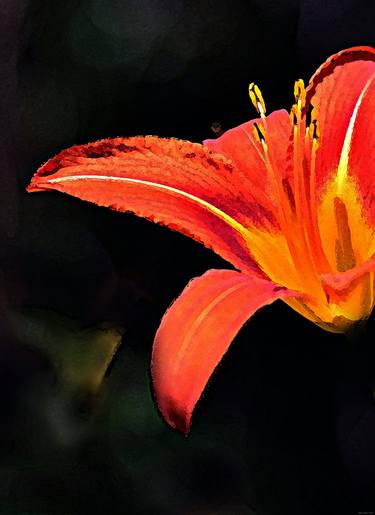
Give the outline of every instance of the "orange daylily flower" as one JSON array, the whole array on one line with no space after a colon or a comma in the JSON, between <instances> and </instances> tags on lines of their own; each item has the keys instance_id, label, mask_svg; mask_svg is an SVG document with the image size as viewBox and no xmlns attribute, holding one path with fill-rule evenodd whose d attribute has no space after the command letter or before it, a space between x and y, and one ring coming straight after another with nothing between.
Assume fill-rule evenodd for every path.
<instances>
[{"instance_id":1,"label":"orange daylily flower","mask_svg":"<svg viewBox=\"0 0 375 515\"><path fill-rule=\"evenodd\" d=\"M342 51L328 59L313 76L306 89L301 79L294 84L295 103L289 114L283 109L266 116L266 107L259 88L252 83L248 91L260 117L226 132L218 139L205 141L203 145L175 139L164 139L151 136L109 139L65 150L42 166L31 181L28 191L56 190L114 209L131 212L179 231L203 243L232 264L238 270L210 270L201 277L193 279L164 316L155 338L152 362L152 375L159 408L170 425L188 433L193 410L211 374L240 328L257 309L280 298L305 317L328 331L344 332L370 315L374 304L375 230L374 166L375 160L375 50L367 47L357 47Z\"/></svg>"}]
</instances>

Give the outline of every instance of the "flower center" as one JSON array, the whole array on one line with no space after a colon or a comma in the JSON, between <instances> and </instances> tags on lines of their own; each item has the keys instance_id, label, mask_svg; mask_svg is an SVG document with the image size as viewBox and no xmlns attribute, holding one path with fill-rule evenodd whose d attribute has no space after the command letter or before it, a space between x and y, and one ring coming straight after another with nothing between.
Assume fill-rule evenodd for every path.
<instances>
[{"instance_id":1,"label":"flower center","mask_svg":"<svg viewBox=\"0 0 375 515\"><path fill-rule=\"evenodd\" d=\"M267 143L267 124L265 103L258 87L252 83L249 88L250 99L261 117L261 123L254 123L254 136L261 145L263 151L262 156L276 191L280 227L286 241L302 289L316 296L324 296L319 277L322 272L330 272L331 268L323 249L317 221L315 191L315 156L318 145L318 129L316 120L313 116L309 129L306 129L306 121L301 112L305 107L305 90L303 81L299 80L295 84L294 92L296 102L291 111L292 132L288 154L292 159L291 165L293 172L289 177L285 171L276 169L272 152ZM306 149L310 155L310 170L306 156Z\"/></svg>"}]
</instances>

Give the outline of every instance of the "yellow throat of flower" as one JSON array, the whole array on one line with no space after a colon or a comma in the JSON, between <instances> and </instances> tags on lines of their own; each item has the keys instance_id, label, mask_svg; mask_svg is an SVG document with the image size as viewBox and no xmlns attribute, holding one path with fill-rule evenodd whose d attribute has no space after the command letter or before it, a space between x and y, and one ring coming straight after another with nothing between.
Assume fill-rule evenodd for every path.
<instances>
[{"instance_id":1,"label":"yellow throat of flower","mask_svg":"<svg viewBox=\"0 0 375 515\"><path fill-rule=\"evenodd\" d=\"M318 199L316 181L316 160L320 142L319 124L314 109L307 115L305 102L306 93L303 81L297 80L294 87L295 103L292 107L290 115L292 130L291 142L292 178L283 177L283 172L275 168L271 145L267 142L268 134L265 102L258 87L253 82L249 87L250 98L260 117L260 123L254 123L253 135L258 144L270 178L274 186L278 207L280 232L271 232L258 229L251 229L248 239L249 248L267 275L274 281L289 288L300 291L306 295L305 300L285 299L286 303L307 318L325 329L335 332L345 331L355 323L369 316L374 304L374 273L367 273L360 282L352 287L351 291L341 295L330 295L322 281L322 274L333 274L347 271L367 260L375 250L373 230L367 224L364 218L356 184L348 172L348 159L355 118L358 111L359 99L348 126L337 170Z\"/></svg>"}]
</instances>

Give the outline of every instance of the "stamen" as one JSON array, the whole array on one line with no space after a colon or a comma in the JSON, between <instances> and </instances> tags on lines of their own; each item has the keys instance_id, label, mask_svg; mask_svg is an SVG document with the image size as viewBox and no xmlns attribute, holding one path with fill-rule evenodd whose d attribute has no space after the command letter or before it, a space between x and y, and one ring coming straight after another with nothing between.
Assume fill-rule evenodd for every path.
<instances>
[{"instance_id":1,"label":"stamen","mask_svg":"<svg viewBox=\"0 0 375 515\"><path fill-rule=\"evenodd\" d=\"M260 126L255 122L254 123L253 128L253 132L258 142L265 144L265 133L264 128Z\"/></svg>"},{"instance_id":2,"label":"stamen","mask_svg":"<svg viewBox=\"0 0 375 515\"><path fill-rule=\"evenodd\" d=\"M315 146L320 138L320 130L317 119L316 115L316 111L314 107L310 114L310 120L311 118L310 124L308 129L308 133L310 137L314 142L315 140Z\"/></svg>"},{"instance_id":3,"label":"stamen","mask_svg":"<svg viewBox=\"0 0 375 515\"><path fill-rule=\"evenodd\" d=\"M316 157L319 144L320 133L316 115L316 110L313 108L308 110L308 116L310 123L306 128L307 117L303 115L300 121L305 128L304 147L300 151L303 158L303 165L299 172L302 174L302 180L297 180L295 175L297 195L299 186L299 201L303 203L304 209L302 213L299 205L299 216L303 216L306 238L314 266L315 270L319 273L328 273L332 270L323 248L319 228L317 212L316 171ZM297 144L298 125L294 125L295 144ZM300 113L297 104L293 110L297 117ZM296 96L298 96L298 90Z\"/></svg>"},{"instance_id":4,"label":"stamen","mask_svg":"<svg viewBox=\"0 0 375 515\"><path fill-rule=\"evenodd\" d=\"M288 199L291 210L294 215L296 210L294 194L288 179L283 177L282 182L283 188L285 192Z\"/></svg>"},{"instance_id":5,"label":"stamen","mask_svg":"<svg viewBox=\"0 0 375 515\"><path fill-rule=\"evenodd\" d=\"M264 100L261 92L259 88L255 83L251 83L249 86L249 95L252 102L255 108L262 118L264 118L265 117L266 109Z\"/></svg>"},{"instance_id":6,"label":"stamen","mask_svg":"<svg viewBox=\"0 0 375 515\"><path fill-rule=\"evenodd\" d=\"M310 136L313 140L315 146L317 146L320 138L320 130L318 125L317 120L314 119L311 124L309 128L310 132Z\"/></svg>"},{"instance_id":7,"label":"stamen","mask_svg":"<svg viewBox=\"0 0 375 515\"><path fill-rule=\"evenodd\" d=\"M300 115L297 104L294 104L291 109L290 114L290 120L293 126L296 126L298 123Z\"/></svg>"},{"instance_id":8,"label":"stamen","mask_svg":"<svg viewBox=\"0 0 375 515\"><path fill-rule=\"evenodd\" d=\"M324 251L320 233L317 212L316 172L316 157L319 144L319 131L316 119L314 118L306 132L307 145L311 145L310 150L309 191L309 221L310 227L309 240L309 244L316 268L319 273L328 273L332 272L332 268L328 260Z\"/></svg>"},{"instance_id":9,"label":"stamen","mask_svg":"<svg viewBox=\"0 0 375 515\"><path fill-rule=\"evenodd\" d=\"M256 141L262 145L263 149L264 161L270 177L274 182L278 196L278 202L279 220L282 232L284 233L291 257L303 283L307 283L312 291L318 287L313 270L313 266L305 235L304 224L295 226L296 218L303 222L303 208L305 195L304 182L304 175L301 169L301 161L303 141L299 139L299 134L305 131L302 121L302 110L305 100L305 91L303 81L297 81L295 87L296 104L292 107L292 121L294 128L293 134L294 144L294 178L296 183L296 197L288 183L284 182L280 174L274 170L266 139L267 131L266 109L262 95L258 87L252 82L249 87L249 95L252 102L261 117L261 124L253 123L253 133ZM296 239L295 229L299 233Z\"/></svg>"},{"instance_id":10,"label":"stamen","mask_svg":"<svg viewBox=\"0 0 375 515\"><path fill-rule=\"evenodd\" d=\"M287 245L289 247L290 255L301 278L301 284L308 284L312 292L317 283L315 279L310 272L306 274L306 271L311 269L311 264L305 262L309 260L309 253L300 251L298 242L300 238L296 238L295 229L295 201L294 197L288 189L287 184L283 182L281 174L275 170L265 137L266 127L265 120L262 119L262 125L254 123L253 131L263 148L265 164L269 174L275 185L278 198L279 223L282 231L285 236Z\"/></svg>"},{"instance_id":11,"label":"stamen","mask_svg":"<svg viewBox=\"0 0 375 515\"><path fill-rule=\"evenodd\" d=\"M294 89L294 95L299 111L304 108L305 104L306 96L306 92L304 84L304 80L300 79L296 81L295 80Z\"/></svg>"},{"instance_id":12,"label":"stamen","mask_svg":"<svg viewBox=\"0 0 375 515\"><path fill-rule=\"evenodd\" d=\"M304 109L305 105L306 93L303 80L300 79L295 82L294 87L294 95L296 103L292 106L290 114L291 123L295 126L300 123L302 115L302 109Z\"/></svg>"},{"instance_id":13,"label":"stamen","mask_svg":"<svg viewBox=\"0 0 375 515\"><path fill-rule=\"evenodd\" d=\"M325 268L326 264L321 256L319 245L319 238L317 226L313 221L313 215L311 211L309 184L307 181L309 171L307 167L306 152L306 138L308 131L306 128L306 118L303 114L305 106L305 90L303 81L301 80L295 82L294 91L296 103L291 107L290 117L293 129L293 180L294 186L293 190L295 206L294 210L295 214L295 221L293 229L289 229L290 247L294 245L294 240L298 239L298 248L296 258L293 256L297 267L301 274L301 280L319 295L320 288L317 278L317 273L320 267ZM301 264L297 266L297 261Z\"/></svg>"}]
</instances>

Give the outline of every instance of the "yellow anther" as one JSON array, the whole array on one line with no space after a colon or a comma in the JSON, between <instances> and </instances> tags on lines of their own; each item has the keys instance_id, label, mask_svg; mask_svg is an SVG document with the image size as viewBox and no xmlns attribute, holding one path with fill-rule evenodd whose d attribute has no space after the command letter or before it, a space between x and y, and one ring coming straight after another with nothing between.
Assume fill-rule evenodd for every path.
<instances>
[{"instance_id":1,"label":"yellow anther","mask_svg":"<svg viewBox=\"0 0 375 515\"><path fill-rule=\"evenodd\" d=\"M320 136L320 132L318 123L316 115L316 110L317 109L313 108L310 114L310 124L308 129L310 138L316 141L319 140Z\"/></svg>"},{"instance_id":2,"label":"yellow anther","mask_svg":"<svg viewBox=\"0 0 375 515\"><path fill-rule=\"evenodd\" d=\"M256 123L254 123L253 128L253 132L257 141L261 143L265 142L265 132L263 127Z\"/></svg>"},{"instance_id":3,"label":"yellow anther","mask_svg":"<svg viewBox=\"0 0 375 515\"><path fill-rule=\"evenodd\" d=\"M310 125L309 130L310 137L314 140L319 140L320 136L320 132L318 123L316 119L312 121Z\"/></svg>"},{"instance_id":4,"label":"yellow anther","mask_svg":"<svg viewBox=\"0 0 375 515\"><path fill-rule=\"evenodd\" d=\"M260 90L256 84L252 82L249 86L249 95L252 102L254 106L258 112L261 116L262 117L265 115L266 111L265 103L262 95Z\"/></svg>"},{"instance_id":5,"label":"yellow anther","mask_svg":"<svg viewBox=\"0 0 375 515\"><path fill-rule=\"evenodd\" d=\"M293 104L293 105L290 112L290 119L291 123L295 126L297 125L300 112L298 108L297 104Z\"/></svg>"},{"instance_id":6,"label":"yellow anther","mask_svg":"<svg viewBox=\"0 0 375 515\"><path fill-rule=\"evenodd\" d=\"M305 106L306 92L303 79L298 79L300 80L295 81L294 88L294 97L299 109L301 109Z\"/></svg>"}]
</instances>

